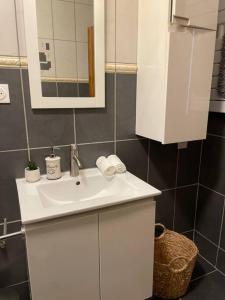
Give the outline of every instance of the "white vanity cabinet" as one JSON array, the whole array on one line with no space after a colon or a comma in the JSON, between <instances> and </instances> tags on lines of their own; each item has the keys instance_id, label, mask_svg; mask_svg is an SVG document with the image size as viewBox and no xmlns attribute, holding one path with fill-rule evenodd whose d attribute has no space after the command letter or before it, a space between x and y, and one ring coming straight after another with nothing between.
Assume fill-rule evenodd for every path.
<instances>
[{"instance_id":1,"label":"white vanity cabinet","mask_svg":"<svg viewBox=\"0 0 225 300\"><path fill-rule=\"evenodd\" d=\"M149 298L152 294L153 268L153 255L155 211L155 201L143 201L140 203L129 204L122 207L113 207L99 214L99 230L100 252L100 271L101 293L101 300L123 300L127 299L132 300L143 300Z\"/></svg>"},{"instance_id":2,"label":"white vanity cabinet","mask_svg":"<svg viewBox=\"0 0 225 300\"><path fill-rule=\"evenodd\" d=\"M159 141L165 144L195 140L204 139L206 135L214 54L216 33L216 25L218 6L218 0L178 0L174 1L164 0L153 1L143 0L139 0L138 52L137 97L136 130L137 134L151 139Z\"/></svg>"},{"instance_id":3,"label":"white vanity cabinet","mask_svg":"<svg viewBox=\"0 0 225 300\"><path fill-rule=\"evenodd\" d=\"M66 216L59 219L50 220L25 226L28 261L32 295L32 300L60 300L65 299L90 300L139 300L144 300L152 295L153 269L154 238L155 202L151 198L132 202L78 215Z\"/></svg>"},{"instance_id":4,"label":"white vanity cabinet","mask_svg":"<svg viewBox=\"0 0 225 300\"><path fill-rule=\"evenodd\" d=\"M83 215L79 215L28 225L25 226L26 241L28 261L29 272L32 296L32 300L50 300L75 299L84 300L88 299L95 300L99 300L99 256L98 233L98 216L95 212Z\"/></svg>"}]
</instances>

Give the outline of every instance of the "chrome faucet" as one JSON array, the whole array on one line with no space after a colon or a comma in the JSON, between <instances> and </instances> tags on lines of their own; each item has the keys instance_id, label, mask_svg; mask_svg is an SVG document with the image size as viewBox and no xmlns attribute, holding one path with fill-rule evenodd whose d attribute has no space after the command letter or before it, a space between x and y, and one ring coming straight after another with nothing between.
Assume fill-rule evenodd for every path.
<instances>
[{"instance_id":1,"label":"chrome faucet","mask_svg":"<svg viewBox=\"0 0 225 300\"><path fill-rule=\"evenodd\" d=\"M79 176L79 170L82 166L82 165L78 157L78 149L76 145L75 144L71 144L71 166L70 175L71 177L75 177Z\"/></svg>"}]
</instances>

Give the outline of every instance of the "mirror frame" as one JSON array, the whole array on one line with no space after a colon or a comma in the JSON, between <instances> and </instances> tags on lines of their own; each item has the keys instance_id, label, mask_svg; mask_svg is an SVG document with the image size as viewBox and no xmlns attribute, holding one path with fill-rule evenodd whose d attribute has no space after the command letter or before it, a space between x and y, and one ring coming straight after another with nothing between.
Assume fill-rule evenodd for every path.
<instances>
[{"instance_id":1,"label":"mirror frame","mask_svg":"<svg viewBox=\"0 0 225 300\"><path fill-rule=\"evenodd\" d=\"M30 87L31 103L32 109L49 108L86 108L105 107L105 19L104 0L94 0L94 27L95 31L94 38L95 51L94 55L95 59L95 97L42 97L41 78L41 74L39 58L38 36L37 23L36 0L23 0L25 31L26 46L27 50L28 68Z\"/></svg>"}]
</instances>

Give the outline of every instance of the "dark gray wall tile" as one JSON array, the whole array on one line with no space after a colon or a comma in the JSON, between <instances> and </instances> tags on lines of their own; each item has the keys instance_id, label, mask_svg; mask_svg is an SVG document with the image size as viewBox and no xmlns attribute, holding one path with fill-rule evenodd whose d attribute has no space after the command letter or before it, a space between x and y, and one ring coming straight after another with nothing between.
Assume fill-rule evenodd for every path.
<instances>
[{"instance_id":1,"label":"dark gray wall tile","mask_svg":"<svg viewBox=\"0 0 225 300\"><path fill-rule=\"evenodd\" d=\"M89 97L89 83L79 83L78 85L78 89L79 97Z\"/></svg>"},{"instance_id":2,"label":"dark gray wall tile","mask_svg":"<svg viewBox=\"0 0 225 300\"><path fill-rule=\"evenodd\" d=\"M157 223L161 223L167 227L165 228L171 229L172 231L173 227L174 207L175 201L175 190L171 190L169 191L165 191L159 196L155 198L156 202L156 221Z\"/></svg>"},{"instance_id":3,"label":"dark gray wall tile","mask_svg":"<svg viewBox=\"0 0 225 300\"><path fill-rule=\"evenodd\" d=\"M175 230L179 232L183 232L191 230L194 228L195 209L196 205L197 185L195 186L191 186L177 189L176 191L175 218Z\"/></svg>"},{"instance_id":4,"label":"dark gray wall tile","mask_svg":"<svg viewBox=\"0 0 225 300\"><path fill-rule=\"evenodd\" d=\"M221 113L211 113L209 114L208 127L208 133L217 135L225 137L225 114Z\"/></svg>"},{"instance_id":5,"label":"dark gray wall tile","mask_svg":"<svg viewBox=\"0 0 225 300\"><path fill-rule=\"evenodd\" d=\"M216 261L217 251L217 247L206 239L196 232L195 235L195 242L198 248L201 255L205 258L211 263L214 265L215 265Z\"/></svg>"},{"instance_id":6,"label":"dark gray wall tile","mask_svg":"<svg viewBox=\"0 0 225 300\"><path fill-rule=\"evenodd\" d=\"M25 97L28 128L30 147L44 147L54 145L65 145L70 144L74 142L74 128L73 109L31 109L29 86L28 75L26 69L23 72L23 81Z\"/></svg>"},{"instance_id":7,"label":"dark gray wall tile","mask_svg":"<svg viewBox=\"0 0 225 300\"><path fill-rule=\"evenodd\" d=\"M27 266L25 246L25 242L22 236L17 236L7 240L7 244L6 248L2 249L0 249L0 262L1 260L0 269L0 287L3 287L18 283L19 282L26 281L28 277L27 274Z\"/></svg>"},{"instance_id":8,"label":"dark gray wall tile","mask_svg":"<svg viewBox=\"0 0 225 300\"><path fill-rule=\"evenodd\" d=\"M9 288L8 289L13 292L18 294L16 295L19 295L19 300L31 300L30 294L29 283L25 282L26 283L22 283ZM8 299L3 299L6 300Z\"/></svg>"},{"instance_id":9,"label":"dark gray wall tile","mask_svg":"<svg viewBox=\"0 0 225 300\"><path fill-rule=\"evenodd\" d=\"M16 220L20 219L20 213L16 186L15 179L18 178L24 177L24 169L27 163L28 159L27 151L18 151L14 152L6 152L0 153L0 169L3 170L0 175L0 218L6 217L9 221Z\"/></svg>"},{"instance_id":10,"label":"dark gray wall tile","mask_svg":"<svg viewBox=\"0 0 225 300\"><path fill-rule=\"evenodd\" d=\"M148 141L144 139L139 139L141 140L137 140L118 142L116 143L117 154L120 158L125 164L127 168L127 170L143 180L147 181L148 158Z\"/></svg>"},{"instance_id":11,"label":"dark gray wall tile","mask_svg":"<svg viewBox=\"0 0 225 300\"><path fill-rule=\"evenodd\" d=\"M225 251L221 249L220 248L218 255L217 268L225 274Z\"/></svg>"},{"instance_id":12,"label":"dark gray wall tile","mask_svg":"<svg viewBox=\"0 0 225 300\"><path fill-rule=\"evenodd\" d=\"M196 229L209 239L218 245L222 219L222 215L224 202L224 197L201 186L200 185L199 192L198 203L197 216Z\"/></svg>"},{"instance_id":13,"label":"dark gray wall tile","mask_svg":"<svg viewBox=\"0 0 225 300\"><path fill-rule=\"evenodd\" d=\"M4 290L2 287L0 290L0 300L19 300L19 296L17 292L13 290L9 290L11 289L7 288L8 289L4 288Z\"/></svg>"},{"instance_id":14,"label":"dark gray wall tile","mask_svg":"<svg viewBox=\"0 0 225 300\"><path fill-rule=\"evenodd\" d=\"M78 95L78 90L77 85L78 84L74 83L59 82L57 83L58 91L58 96L61 97L77 97Z\"/></svg>"},{"instance_id":15,"label":"dark gray wall tile","mask_svg":"<svg viewBox=\"0 0 225 300\"><path fill-rule=\"evenodd\" d=\"M40 168L41 172L41 174L46 174L46 168L45 157L50 155L52 151L52 149L50 148L45 148L43 149L32 149L31 152L31 159L35 161ZM61 168L62 172L71 170L70 169L70 147L69 146L65 147L60 147L60 149L55 149L55 154L60 156L61 158Z\"/></svg>"},{"instance_id":16,"label":"dark gray wall tile","mask_svg":"<svg viewBox=\"0 0 225 300\"><path fill-rule=\"evenodd\" d=\"M6 179L4 180L0 180L0 219L5 218L9 221L19 220L21 218L19 205L17 189L15 180L13 179Z\"/></svg>"},{"instance_id":17,"label":"dark gray wall tile","mask_svg":"<svg viewBox=\"0 0 225 300\"><path fill-rule=\"evenodd\" d=\"M136 111L136 75L131 75L117 74L116 77L116 134L117 140L123 139L127 139L136 137L135 133Z\"/></svg>"},{"instance_id":18,"label":"dark gray wall tile","mask_svg":"<svg viewBox=\"0 0 225 300\"><path fill-rule=\"evenodd\" d=\"M78 146L79 154L79 158L82 164L82 167L85 168L91 168L96 167L96 161L98 157L103 156L107 156L114 153L114 143L96 143L98 144L94 144L80 145Z\"/></svg>"},{"instance_id":19,"label":"dark gray wall tile","mask_svg":"<svg viewBox=\"0 0 225 300\"><path fill-rule=\"evenodd\" d=\"M225 215L224 217L222 227L222 232L221 236L220 247L224 249L225 252Z\"/></svg>"},{"instance_id":20,"label":"dark gray wall tile","mask_svg":"<svg viewBox=\"0 0 225 300\"><path fill-rule=\"evenodd\" d=\"M183 232L182 234L188 238L193 241L194 236L194 232L192 229L191 231Z\"/></svg>"},{"instance_id":21,"label":"dark gray wall tile","mask_svg":"<svg viewBox=\"0 0 225 300\"><path fill-rule=\"evenodd\" d=\"M177 182L178 186L182 186L196 183L198 182L199 168L200 159L201 145L201 141L196 141L188 143L188 147L185 149L180 149L179 152L178 174L178 180Z\"/></svg>"},{"instance_id":22,"label":"dark gray wall tile","mask_svg":"<svg viewBox=\"0 0 225 300\"><path fill-rule=\"evenodd\" d=\"M220 193L225 194L225 183L224 185L225 179L225 139L218 137L208 136L206 141L204 142L202 159L201 170L200 183Z\"/></svg>"},{"instance_id":23,"label":"dark gray wall tile","mask_svg":"<svg viewBox=\"0 0 225 300\"><path fill-rule=\"evenodd\" d=\"M55 82L42 82L41 86L42 88L42 96L45 97L57 97L58 92L57 91L57 86Z\"/></svg>"},{"instance_id":24,"label":"dark gray wall tile","mask_svg":"<svg viewBox=\"0 0 225 300\"><path fill-rule=\"evenodd\" d=\"M76 109L76 133L77 143L101 142L104 141L112 141L114 138L114 74L106 74L106 108L84 109Z\"/></svg>"},{"instance_id":25,"label":"dark gray wall tile","mask_svg":"<svg viewBox=\"0 0 225 300\"><path fill-rule=\"evenodd\" d=\"M150 148L149 171L149 183L159 189L168 189L176 187L176 177L177 159L177 155L178 151L177 148L177 144L162 145L161 143L150 140Z\"/></svg>"},{"instance_id":26,"label":"dark gray wall tile","mask_svg":"<svg viewBox=\"0 0 225 300\"><path fill-rule=\"evenodd\" d=\"M2 104L0 107L0 150L22 149L27 147L25 127L25 121L23 105L21 84L20 71L18 70L0 69L0 84L9 84L9 91L11 103L9 104Z\"/></svg>"}]
</instances>

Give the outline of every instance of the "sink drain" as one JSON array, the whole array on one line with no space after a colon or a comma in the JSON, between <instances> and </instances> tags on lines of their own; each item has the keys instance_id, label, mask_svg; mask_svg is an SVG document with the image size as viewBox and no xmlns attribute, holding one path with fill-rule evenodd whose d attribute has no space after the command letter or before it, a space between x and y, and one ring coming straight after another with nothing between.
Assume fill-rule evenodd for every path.
<instances>
[{"instance_id":1,"label":"sink drain","mask_svg":"<svg viewBox=\"0 0 225 300\"><path fill-rule=\"evenodd\" d=\"M76 185L80 185L80 181L78 181L77 180Z\"/></svg>"}]
</instances>

